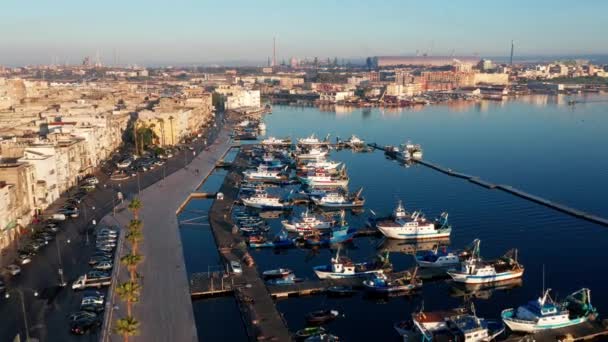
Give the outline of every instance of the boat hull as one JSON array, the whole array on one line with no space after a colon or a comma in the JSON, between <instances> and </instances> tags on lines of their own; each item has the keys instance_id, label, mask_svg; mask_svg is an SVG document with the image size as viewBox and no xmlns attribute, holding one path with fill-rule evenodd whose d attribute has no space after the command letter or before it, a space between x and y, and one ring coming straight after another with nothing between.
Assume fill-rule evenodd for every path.
<instances>
[{"instance_id":1,"label":"boat hull","mask_svg":"<svg viewBox=\"0 0 608 342\"><path fill-rule=\"evenodd\" d=\"M441 230L437 230L433 232L427 233L413 232L409 229L405 229L394 227L389 227L377 226L377 229L385 236L390 239L409 240L432 239L437 239L446 238L450 237L451 229Z\"/></svg>"},{"instance_id":2,"label":"boat hull","mask_svg":"<svg viewBox=\"0 0 608 342\"><path fill-rule=\"evenodd\" d=\"M372 270L363 272L349 273L342 273L332 272L327 270L327 266L318 266L313 268L315 273L319 279L341 279L350 278L365 277L384 272L381 270Z\"/></svg>"},{"instance_id":3,"label":"boat hull","mask_svg":"<svg viewBox=\"0 0 608 342\"><path fill-rule=\"evenodd\" d=\"M511 271L499 273L492 275L479 276L460 273L461 272L449 271L447 272L452 278L454 282L469 284L474 284L491 283L513 279L522 277L524 269L516 271Z\"/></svg>"},{"instance_id":4,"label":"boat hull","mask_svg":"<svg viewBox=\"0 0 608 342\"><path fill-rule=\"evenodd\" d=\"M546 330L557 329L571 326L580 324L585 322L589 319L586 317L580 317L575 319L571 319L565 322L558 323L552 324L540 324L534 321L527 321L516 319L512 317L514 309L508 309L503 311L501 315L502 319L506 326L508 326L510 330L518 332L533 333L540 331Z\"/></svg>"},{"instance_id":5,"label":"boat hull","mask_svg":"<svg viewBox=\"0 0 608 342\"><path fill-rule=\"evenodd\" d=\"M286 205L280 204L266 204L248 201L249 200L243 200L243 204L246 206L259 209L283 209L287 207Z\"/></svg>"}]
</instances>

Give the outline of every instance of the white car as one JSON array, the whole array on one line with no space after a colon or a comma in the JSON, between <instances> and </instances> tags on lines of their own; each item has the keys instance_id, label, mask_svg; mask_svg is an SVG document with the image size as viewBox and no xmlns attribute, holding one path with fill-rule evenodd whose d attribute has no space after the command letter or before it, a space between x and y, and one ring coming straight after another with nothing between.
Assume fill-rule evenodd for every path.
<instances>
[{"instance_id":1,"label":"white car","mask_svg":"<svg viewBox=\"0 0 608 342\"><path fill-rule=\"evenodd\" d=\"M21 268L18 266L14 264L11 264L5 267L5 271L14 276L19 274L21 272Z\"/></svg>"},{"instance_id":2,"label":"white car","mask_svg":"<svg viewBox=\"0 0 608 342\"><path fill-rule=\"evenodd\" d=\"M232 273L237 274L242 274L243 271L240 262L236 261L231 261L230 264L230 266Z\"/></svg>"},{"instance_id":3,"label":"white car","mask_svg":"<svg viewBox=\"0 0 608 342\"><path fill-rule=\"evenodd\" d=\"M113 266L112 262L108 261L104 261L98 263L93 266L93 269L98 270L106 271L107 270L111 270Z\"/></svg>"},{"instance_id":4,"label":"white car","mask_svg":"<svg viewBox=\"0 0 608 342\"><path fill-rule=\"evenodd\" d=\"M104 303L104 298L94 297L90 296L92 297L84 297L81 302L81 306L88 305L103 305Z\"/></svg>"}]
</instances>

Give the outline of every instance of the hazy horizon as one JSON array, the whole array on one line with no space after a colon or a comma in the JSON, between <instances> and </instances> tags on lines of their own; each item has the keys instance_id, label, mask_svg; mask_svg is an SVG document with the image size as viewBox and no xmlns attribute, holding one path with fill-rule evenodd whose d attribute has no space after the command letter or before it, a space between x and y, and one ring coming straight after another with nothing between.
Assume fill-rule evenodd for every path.
<instances>
[{"instance_id":1,"label":"hazy horizon","mask_svg":"<svg viewBox=\"0 0 608 342\"><path fill-rule=\"evenodd\" d=\"M229 3L205 1L177 1L171 4L159 1L106 1L97 5L70 0L58 3L39 0L28 2L11 1L5 4L0 15L0 42L3 52L0 56L0 65L10 66L59 63L79 64L86 55L95 60L97 55L103 64L176 65L265 65L272 52L273 36L277 39L277 63L292 57L356 59L379 55L477 55L483 57L508 56L511 39L515 41L515 59L530 56L583 56L608 54L608 36L599 33L605 29L603 15L608 9L608 2L593 0L577 3L562 1L539 0L532 3L520 0L500 4L476 1L442 3L413 1L385 1L381 3L354 1L345 6L342 2L313 0L305 3L286 3L275 0L260 2L234 0Z\"/></svg>"}]
</instances>

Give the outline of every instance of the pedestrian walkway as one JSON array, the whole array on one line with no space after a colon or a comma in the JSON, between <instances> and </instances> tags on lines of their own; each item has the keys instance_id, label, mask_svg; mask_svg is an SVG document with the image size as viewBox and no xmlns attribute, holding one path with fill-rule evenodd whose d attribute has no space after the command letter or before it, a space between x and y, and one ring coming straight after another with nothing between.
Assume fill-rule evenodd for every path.
<instances>
[{"instance_id":1,"label":"pedestrian walkway","mask_svg":"<svg viewBox=\"0 0 608 342\"><path fill-rule=\"evenodd\" d=\"M214 143L205 151L201 153L184 169L179 170L160 181L142 190L140 197L143 204L140 216L144 224L144 240L140 248L145 259L137 271L145 281L139 302L133 308L134 315L141 323L139 336L131 338L135 341L198 341L190 294L190 289L185 266L176 213L183 202L198 186L203 178L210 174L217 163L231 147L229 124L220 133ZM106 313L106 321L104 325L103 341L121 341L122 337L112 333L112 327L117 319L124 316L125 309L119 298L113 294L109 294L111 306L117 308ZM127 225L132 216L127 209L117 213L115 219L123 226ZM121 270L116 283L124 282L128 277L127 271ZM103 219L112 221L111 214ZM128 251L122 250L121 256Z\"/></svg>"}]
</instances>

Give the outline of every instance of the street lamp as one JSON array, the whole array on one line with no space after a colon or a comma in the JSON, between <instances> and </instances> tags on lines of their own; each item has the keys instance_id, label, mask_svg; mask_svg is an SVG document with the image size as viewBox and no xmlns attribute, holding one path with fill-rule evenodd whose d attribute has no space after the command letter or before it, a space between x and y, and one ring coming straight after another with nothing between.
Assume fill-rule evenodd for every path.
<instances>
[{"instance_id":1,"label":"street lamp","mask_svg":"<svg viewBox=\"0 0 608 342\"><path fill-rule=\"evenodd\" d=\"M8 299L10 298L10 294L13 290L14 291L18 292L21 303L23 318L23 322L25 330L26 340L26 342L30 342L31 338L29 334L29 326L26 311L24 295L22 290L18 288L12 288L14 289L7 290L5 294L5 298ZM38 292L32 289L34 297L38 297Z\"/></svg>"}]
</instances>

